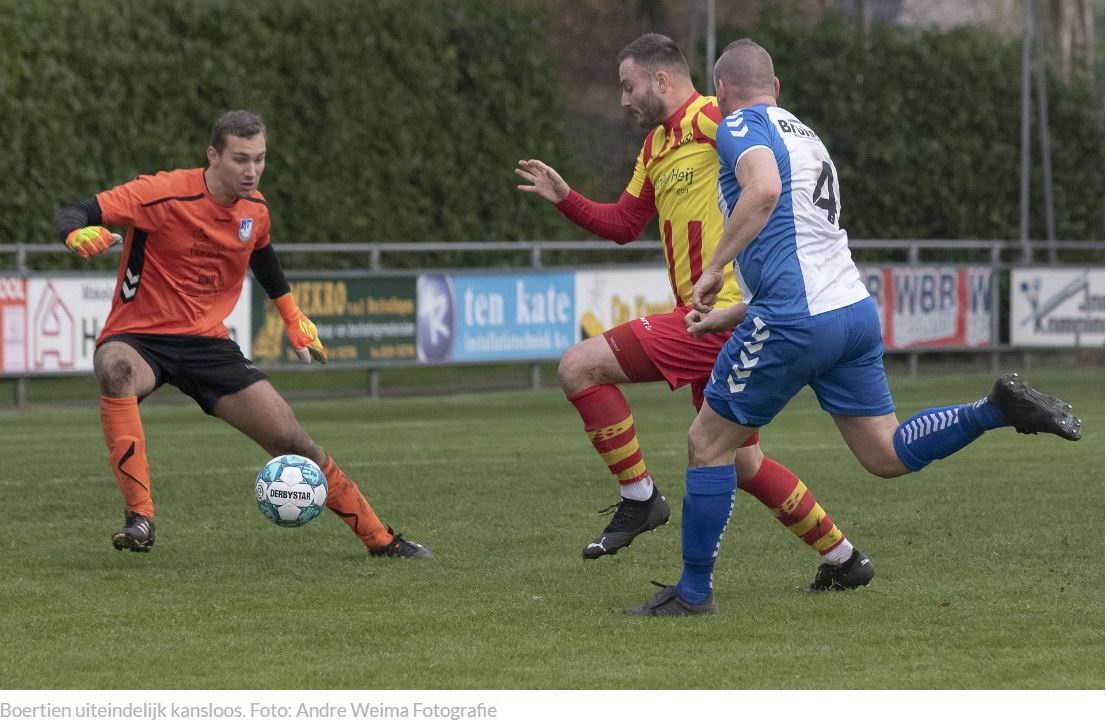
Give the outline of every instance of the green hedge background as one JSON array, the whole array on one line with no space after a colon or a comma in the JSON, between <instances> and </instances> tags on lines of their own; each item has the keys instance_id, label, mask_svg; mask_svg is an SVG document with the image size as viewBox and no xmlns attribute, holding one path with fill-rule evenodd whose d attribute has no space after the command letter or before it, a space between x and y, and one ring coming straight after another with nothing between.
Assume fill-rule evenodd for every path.
<instances>
[{"instance_id":1,"label":"green hedge background","mask_svg":"<svg viewBox=\"0 0 1107 721\"><path fill-rule=\"evenodd\" d=\"M378 0L368 3L337 0L269 0L254 4L211 0L0 0L0 147L4 147L6 171L0 178L0 213L5 241L54 242L52 208L159 169L204 166L212 119L225 110L240 107L260 113L268 129L268 164L261 188L271 205L275 240L306 242L516 239L553 236L564 228L554 213L534 213L533 199L516 192L512 169L519 157L550 152L562 143L555 124L562 111L549 59L542 49L542 17L476 1Z\"/></svg>"},{"instance_id":2,"label":"green hedge background","mask_svg":"<svg viewBox=\"0 0 1107 721\"><path fill-rule=\"evenodd\" d=\"M818 133L831 152L840 175L844 226L853 238L1017 239L1019 235L1021 45L976 28L920 33L875 23L868 49L851 21L835 16L815 26L801 29L777 16L754 31L733 30L720 39L719 52L729 41L748 34L771 52L782 87L780 102ZM1049 77L1048 90L1057 239L1104 240L1104 100L1086 87L1063 85ZM1031 238L1046 238L1040 147L1036 120L1032 133Z\"/></svg>"},{"instance_id":3,"label":"green hedge background","mask_svg":"<svg viewBox=\"0 0 1107 721\"><path fill-rule=\"evenodd\" d=\"M269 163L261 189L270 200L277 241L295 242L549 239L587 236L536 199L517 192L511 170L519 157L563 158L575 145L558 130L565 106L555 59L547 50L556 7L473 0L373 0L272 0L252 4L202 0L0 0L0 142L6 168L0 176L0 242L56 242L51 225L52 208L160 168L201 166L212 119L227 108L242 107L261 113L269 129ZM750 34L773 53L783 88L781 102L819 132L833 154L841 176L844 225L854 238L1017 238L1019 218L1019 44L976 29L920 34L876 24L867 49L850 22L832 17L811 27L768 17L753 31L720 30L719 44ZM1104 216L1104 101L1091 90L1049 82L1058 238L1102 241ZM572 157L558 168L576 178L600 164L628 164L622 147L611 157ZM1044 237L1040 174L1035 172L1032 237ZM599 200L615 200L622 186L592 189ZM615 57L595 60L614 77Z\"/></svg>"}]
</instances>

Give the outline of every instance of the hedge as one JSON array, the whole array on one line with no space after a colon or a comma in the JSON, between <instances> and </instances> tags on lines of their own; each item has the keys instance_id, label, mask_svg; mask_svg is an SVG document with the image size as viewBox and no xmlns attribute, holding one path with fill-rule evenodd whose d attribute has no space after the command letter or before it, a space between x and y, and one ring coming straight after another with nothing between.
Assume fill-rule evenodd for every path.
<instances>
[{"instance_id":1,"label":"hedge","mask_svg":"<svg viewBox=\"0 0 1107 721\"><path fill-rule=\"evenodd\" d=\"M0 139L5 166L0 178L0 242L56 242L50 222L53 207L160 168L202 166L212 118L228 108L243 107L261 113L269 129L269 163L261 188L271 202L276 241L342 241L501 240L588 236L538 201L517 192L511 170L518 157L565 157L575 146L558 131L564 109L545 37L555 26L544 13L517 3L416 0L270 0L256 4L201 0L0 0ZM769 17L756 31L721 30L718 45L749 33L772 52L783 88L781 101L822 135L839 168L844 224L854 238L1017 238L1019 218L1019 44L978 29L919 33L876 24L867 49L851 23L832 17L809 28ZM1049 80L1057 237L1103 241L1104 102L1091 91ZM1045 237L1036 137L1031 235ZM558 165L589 167L626 158L575 158Z\"/></svg>"},{"instance_id":2,"label":"hedge","mask_svg":"<svg viewBox=\"0 0 1107 721\"><path fill-rule=\"evenodd\" d=\"M770 51L782 87L780 103L817 131L831 152L840 175L843 225L854 238L1015 239L1019 237L1021 45L976 28L916 33L885 25L875 24L867 49L852 23L834 15L807 29L772 18L755 31L729 30L720 33L718 49L737 37L751 36ZM1104 229L1104 103L1087 88L1063 86L1051 76L1048 85L1057 238L1102 241ZM1031 205L1031 238L1046 237L1042 195L1040 146L1035 123L1032 146L1034 162Z\"/></svg>"},{"instance_id":3,"label":"hedge","mask_svg":"<svg viewBox=\"0 0 1107 721\"><path fill-rule=\"evenodd\" d=\"M242 107L261 114L268 128L268 162L261 188L271 204L275 240L304 242L516 239L557 236L566 226L555 212L535 212L534 199L515 191L514 164L520 157L547 157L564 145L556 124L562 110L552 65L543 48L543 16L472 0L375 0L369 3L334 0L269 0L259 3L227 3L220 0L0 0L0 147L4 148L5 171L0 177L0 242L57 242L51 227L52 208L160 168L204 166L211 121L224 110Z\"/></svg>"}]
</instances>

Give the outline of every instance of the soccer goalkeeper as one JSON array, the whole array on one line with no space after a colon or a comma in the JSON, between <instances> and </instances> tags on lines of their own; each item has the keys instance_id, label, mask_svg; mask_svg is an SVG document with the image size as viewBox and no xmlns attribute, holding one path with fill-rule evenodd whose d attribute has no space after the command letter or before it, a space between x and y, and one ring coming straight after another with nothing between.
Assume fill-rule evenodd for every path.
<instances>
[{"instance_id":1,"label":"soccer goalkeeper","mask_svg":"<svg viewBox=\"0 0 1107 721\"><path fill-rule=\"evenodd\" d=\"M248 266L279 310L292 346L301 362L327 362L327 353L312 322L298 308L270 239L270 219L265 199L257 189L266 160L266 131L259 117L243 111L229 111L214 121L205 168L174 170L136 179L55 211L54 226L69 248L83 258L91 258L122 239L123 249L111 311L95 345L94 368L100 389L101 422L111 467L124 499L124 523L111 537L115 549L148 552L155 543L154 507L139 402L166 382L193 398L205 412L225 421L257 442L269 455L298 454L312 459L325 471L329 489L327 504L353 531L373 556L425 559L434 557L426 547L402 537L380 521L359 488L300 426L288 404L229 337L223 322L238 301ZM127 226L125 240L102 226Z\"/></svg>"}]
</instances>

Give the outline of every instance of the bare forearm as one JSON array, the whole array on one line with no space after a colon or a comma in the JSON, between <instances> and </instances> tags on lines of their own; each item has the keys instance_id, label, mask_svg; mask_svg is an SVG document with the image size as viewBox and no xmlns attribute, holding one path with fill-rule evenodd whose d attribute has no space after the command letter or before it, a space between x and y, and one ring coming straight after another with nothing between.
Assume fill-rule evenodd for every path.
<instances>
[{"instance_id":1,"label":"bare forearm","mask_svg":"<svg viewBox=\"0 0 1107 721\"><path fill-rule=\"evenodd\" d=\"M776 198L770 194L742 193L727 223L722 236L706 268L721 271L756 238L768 221L776 202Z\"/></svg>"}]
</instances>

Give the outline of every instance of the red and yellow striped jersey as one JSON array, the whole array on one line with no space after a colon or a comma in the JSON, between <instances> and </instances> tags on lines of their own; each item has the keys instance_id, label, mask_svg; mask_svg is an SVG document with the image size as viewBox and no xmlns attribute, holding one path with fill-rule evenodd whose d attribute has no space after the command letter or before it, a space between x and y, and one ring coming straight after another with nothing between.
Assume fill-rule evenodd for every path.
<instances>
[{"instance_id":1,"label":"red and yellow striped jersey","mask_svg":"<svg viewBox=\"0 0 1107 721\"><path fill-rule=\"evenodd\" d=\"M648 134L636 161L634 172L625 192L634 197L651 203L657 208L660 234L664 245L670 282L678 306L690 305L693 286L711 256L723 232L723 220L718 204L717 184L719 163L715 148L716 134L721 115L715 98L694 93L684 105ZM741 298L732 264L728 263L724 273L724 287L715 306L722 308L739 302Z\"/></svg>"},{"instance_id":2,"label":"red and yellow striped jersey","mask_svg":"<svg viewBox=\"0 0 1107 721\"><path fill-rule=\"evenodd\" d=\"M97 195L104 223L128 227L112 307L99 340L118 333L177 334L227 338L224 322L238 301L252 252L270 243L270 218L264 198L257 192L228 206L218 203L208 192L201 167L142 176Z\"/></svg>"}]
</instances>

